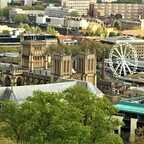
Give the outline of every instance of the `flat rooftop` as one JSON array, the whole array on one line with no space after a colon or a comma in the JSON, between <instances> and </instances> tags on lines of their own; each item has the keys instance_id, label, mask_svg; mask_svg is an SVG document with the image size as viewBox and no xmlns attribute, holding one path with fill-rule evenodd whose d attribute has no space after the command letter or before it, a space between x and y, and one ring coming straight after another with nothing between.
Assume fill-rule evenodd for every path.
<instances>
[{"instance_id":1,"label":"flat rooftop","mask_svg":"<svg viewBox=\"0 0 144 144\"><path fill-rule=\"evenodd\" d=\"M103 42L115 44L118 43L144 43L144 40L142 39L137 38L132 36L117 36L113 37L108 37L104 39L100 40Z\"/></svg>"},{"instance_id":2,"label":"flat rooftop","mask_svg":"<svg viewBox=\"0 0 144 144\"><path fill-rule=\"evenodd\" d=\"M117 104L115 106L116 108L123 112L132 113L136 114L140 114L144 115L144 96L140 96L142 97L129 98L129 99L122 100Z\"/></svg>"}]
</instances>

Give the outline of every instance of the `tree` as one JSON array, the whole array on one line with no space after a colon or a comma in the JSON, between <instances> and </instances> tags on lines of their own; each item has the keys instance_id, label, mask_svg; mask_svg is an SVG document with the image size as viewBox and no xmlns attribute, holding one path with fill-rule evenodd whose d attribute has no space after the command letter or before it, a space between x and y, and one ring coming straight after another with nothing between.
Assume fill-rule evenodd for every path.
<instances>
[{"instance_id":1,"label":"tree","mask_svg":"<svg viewBox=\"0 0 144 144\"><path fill-rule=\"evenodd\" d=\"M37 26L36 29L36 33L42 34L43 33L40 27Z\"/></svg>"},{"instance_id":2,"label":"tree","mask_svg":"<svg viewBox=\"0 0 144 144\"><path fill-rule=\"evenodd\" d=\"M20 23L19 26L19 28L24 28L24 24L22 23Z\"/></svg>"},{"instance_id":3,"label":"tree","mask_svg":"<svg viewBox=\"0 0 144 144\"><path fill-rule=\"evenodd\" d=\"M29 21L28 17L24 14L16 14L14 17L14 21L19 24L22 23L27 23Z\"/></svg>"},{"instance_id":4,"label":"tree","mask_svg":"<svg viewBox=\"0 0 144 144\"><path fill-rule=\"evenodd\" d=\"M114 27L118 29L118 30L122 30L122 24L120 20L116 20L114 23Z\"/></svg>"},{"instance_id":5,"label":"tree","mask_svg":"<svg viewBox=\"0 0 144 144\"><path fill-rule=\"evenodd\" d=\"M104 32L102 27L98 27L96 31L96 35L99 36L101 36L103 33Z\"/></svg>"},{"instance_id":6,"label":"tree","mask_svg":"<svg viewBox=\"0 0 144 144\"><path fill-rule=\"evenodd\" d=\"M9 34L11 32L8 30L4 30L3 29L2 34Z\"/></svg>"},{"instance_id":7,"label":"tree","mask_svg":"<svg viewBox=\"0 0 144 144\"><path fill-rule=\"evenodd\" d=\"M9 16L9 10L13 9L11 8L13 7L7 7L1 10L3 10L3 16L7 18L8 20Z\"/></svg>"},{"instance_id":8,"label":"tree","mask_svg":"<svg viewBox=\"0 0 144 144\"><path fill-rule=\"evenodd\" d=\"M115 19L122 19L122 15L121 14L117 14L113 17L115 17Z\"/></svg>"},{"instance_id":9,"label":"tree","mask_svg":"<svg viewBox=\"0 0 144 144\"><path fill-rule=\"evenodd\" d=\"M144 140L144 127L139 127L141 128L136 129L136 137L135 144L143 144Z\"/></svg>"},{"instance_id":10,"label":"tree","mask_svg":"<svg viewBox=\"0 0 144 144\"><path fill-rule=\"evenodd\" d=\"M50 26L47 26L46 33L49 34L56 34L56 32L54 28Z\"/></svg>"},{"instance_id":11,"label":"tree","mask_svg":"<svg viewBox=\"0 0 144 144\"><path fill-rule=\"evenodd\" d=\"M111 144L109 143L117 144L121 144L123 143L121 138L112 132L117 129L118 126L122 124L118 119L113 118L113 115L118 112L113 106L107 98L99 98L88 91L84 88L79 86L75 86L64 91L60 93L53 93L37 91L34 92L32 97L28 97L27 101L21 104L17 105L16 103L9 101L1 101L0 104L1 108L0 111L0 125L1 123L0 135L1 135L7 138L14 139L18 142L20 141L34 143L39 143L62 144Z\"/></svg>"},{"instance_id":12,"label":"tree","mask_svg":"<svg viewBox=\"0 0 144 144\"><path fill-rule=\"evenodd\" d=\"M23 24L23 28L27 31L31 31L32 30L30 26L27 24Z\"/></svg>"}]
</instances>

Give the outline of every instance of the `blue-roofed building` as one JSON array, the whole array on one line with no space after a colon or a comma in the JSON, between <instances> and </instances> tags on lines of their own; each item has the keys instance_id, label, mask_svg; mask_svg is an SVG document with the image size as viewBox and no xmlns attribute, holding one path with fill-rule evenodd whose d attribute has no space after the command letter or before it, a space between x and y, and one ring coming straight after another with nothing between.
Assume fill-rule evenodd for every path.
<instances>
[{"instance_id":1,"label":"blue-roofed building","mask_svg":"<svg viewBox=\"0 0 144 144\"><path fill-rule=\"evenodd\" d=\"M118 117L124 121L125 125L119 129L119 133L124 139L124 137L129 138L129 137L134 138L135 134L135 130L140 127L143 127L144 125L144 96L140 96L142 97L136 97L122 100L117 104L115 106L118 110L119 108L119 115Z\"/></svg>"}]
</instances>

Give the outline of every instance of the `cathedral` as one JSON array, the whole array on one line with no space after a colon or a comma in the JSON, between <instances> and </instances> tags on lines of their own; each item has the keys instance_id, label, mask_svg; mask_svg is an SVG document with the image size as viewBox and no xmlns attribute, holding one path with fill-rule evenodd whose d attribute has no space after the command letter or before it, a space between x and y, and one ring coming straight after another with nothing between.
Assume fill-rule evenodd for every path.
<instances>
[{"instance_id":1,"label":"cathedral","mask_svg":"<svg viewBox=\"0 0 144 144\"><path fill-rule=\"evenodd\" d=\"M85 50L85 52L79 52L73 61L72 55L68 55L63 52L57 54L54 50L51 55L51 60L49 60L49 57L46 52L46 48L47 46L46 41L34 40L32 41L25 41L21 42L21 49L19 55L19 61L18 65L10 64L1 64L0 71L0 85L3 86L18 86L31 85L35 85L53 83L59 79L59 78L76 80L80 80L90 82L94 84L95 85L97 84L96 65L96 57L95 53L90 53L88 49Z\"/></svg>"}]
</instances>

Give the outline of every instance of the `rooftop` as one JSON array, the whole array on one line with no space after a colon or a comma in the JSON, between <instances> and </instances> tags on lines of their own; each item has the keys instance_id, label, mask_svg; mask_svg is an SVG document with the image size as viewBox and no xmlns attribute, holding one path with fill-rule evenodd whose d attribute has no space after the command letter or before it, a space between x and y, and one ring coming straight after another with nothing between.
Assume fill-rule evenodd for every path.
<instances>
[{"instance_id":1,"label":"rooftop","mask_svg":"<svg viewBox=\"0 0 144 144\"><path fill-rule=\"evenodd\" d=\"M125 30L121 32L123 33L121 34L127 35L131 35L136 36L141 35L139 36L144 36L144 31L142 30Z\"/></svg>"},{"instance_id":2,"label":"rooftop","mask_svg":"<svg viewBox=\"0 0 144 144\"><path fill-rule=\"evenodd\" d=\"M125 112L137 114L141 114L144 115L144 96L141 97L131 98L123 100L122 100L117 104L115 105L116 109L117 107L120 111Z\"/></svg>"},{"instance_id":3,"label":"rooftop","mask_svg":"<svg viewBox=\"0 0 144 144\"><path fill-rule=\"evenodd\" d=\"M102 97L104 95L96 86L89 82L73 80L61 79L60 78L57 82L57 83L48 84L36 85L17 86L11 87L0 87L0 100L11 100L17 102L15 103L20 103L24 102L27 98L27 97L32 96L33 92L33 91L38 90L45 92L61 92L68 88L78 85L80 85L84 87L88 90L94 94L99 97Z\"/></svg>"},{"instance_id":4,"label":"rooftop","mask_svg":"<svg viewBox=\"0 0 144 144\"><path fill-rule=\"evenodd\" d=\"M136 43L143 42L144 44L144 40L143 39L135 38L137 37L127 36L117 36L113 37L108 37L104 39L100 40L103 42L112 43L114 44L119 43Z\"/></svg>"}]
</instances>

